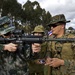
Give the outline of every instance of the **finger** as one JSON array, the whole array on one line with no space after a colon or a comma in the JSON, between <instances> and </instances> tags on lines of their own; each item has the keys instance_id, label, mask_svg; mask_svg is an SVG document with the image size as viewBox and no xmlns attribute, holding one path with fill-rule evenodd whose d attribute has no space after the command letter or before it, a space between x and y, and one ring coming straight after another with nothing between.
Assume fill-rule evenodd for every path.
<instances>
[{"instance_id":1,"label":"finger","mask_svg":"<svg viewBox=\"0 0 75 75\"><path fill-rule=\"evenodd\" d=\"M10 43L11 46L17 46L17 44Z\"/></svg>"},{"instance_id":2,"label":"finger","mask_svg":"<svg viewBox=\"0 0 75 75\"><path fill-rule=\"evenodd\" d=\"M7 51L14 52L12 51L14 50L10 49Z\"/></svg>"},{"instance_id":3,"label":"finger","mask_svg":"<svg viewBox=\"0 0 75 75\"><path fill-rule=\"evenodd\" d=\"M36 47L40 47L42 45L38 43L34 43L34 44Z\"/></svg>"}]
</instances>

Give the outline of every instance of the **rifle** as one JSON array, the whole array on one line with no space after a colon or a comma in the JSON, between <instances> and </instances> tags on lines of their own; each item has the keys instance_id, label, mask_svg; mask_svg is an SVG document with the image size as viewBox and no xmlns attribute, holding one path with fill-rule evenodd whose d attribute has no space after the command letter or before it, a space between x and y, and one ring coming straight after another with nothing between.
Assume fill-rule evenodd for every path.
<instances>
[{"instance_id":1,"label":"rifle","mask_svg":"<svg viewBox=\"0 0 75 75\"><path fill-rule=\"evenodd\" d=\"M27 44L31 46L32 43L42 43L46 41L48 42L51 41L66 42L75 42L75 38L49 38L51 39L47 38L44 38L40 36L21 36L19 37L18 35L18 37L4 38L1 37L0 39L0 43L4 44L12 42L19 44L19 48L18 48L21 52L23 45L24 47L26 43ZM32 54L32 50L30 50L29 53L30 53L28 57L26 57L30 59L33 55ZM34 54L36 55L38 54ZM37 57L38 57L39 56L37 56ZM34 58L35 60L35 57Z\"/></svg>"},{"instance_id":2,"label":"rifle","mask_svg":"<svg viewBox=\"0 0 75 75\"><path fill-rule=\"evenodd\" d=\"M19 55L21 50L22 51L24 46L26 45L30 47L31 48L31 44L34 43L42 43L46 41L48 42L51 41L66 42L75 42L75 38L52 38L48 39L50 38L46 38L39 36L30 36L32 35L28 36L30 35L26 36L25 37L25 33L21 30L18 30L11 32L15 35L10 37L11 38L6 38L0 37L0 44L4 44L11 43L11 42L17 44L18 44L18 48L17 52L19 52ZM38 53L35 53L33 54L31 49L28 51L30 53L26 56L26 61L28 59L36 59L38 56ZM25 59L25 58L23 58L20 54L20 57L24 59ZM37 54L37 57L34 56L36 56ZM18 51L18 50L19 50L20 51ZM29 55L29 56L28 57L28 55ZM31 57L32 57L33 58L31 58Z\"/></svg>"},{"instance_id":3,"label":"rifle","mask_svg":"<svg viewBox=\"0 0 75 75\"><path fill-rule=\"evenodd\" d=\"M4 43L8 42L15 41L15 43L23 43L23 42L27 44L36 43L42 43L46 41L48 42L51 41L66 42L75 42L75 38L49 38L51 39L47 38L43 38L40 36L22 36L24 37L14 38L2 38L1 36L0 41L0 42L5 41Z\"/></svg>"}]
</instances>

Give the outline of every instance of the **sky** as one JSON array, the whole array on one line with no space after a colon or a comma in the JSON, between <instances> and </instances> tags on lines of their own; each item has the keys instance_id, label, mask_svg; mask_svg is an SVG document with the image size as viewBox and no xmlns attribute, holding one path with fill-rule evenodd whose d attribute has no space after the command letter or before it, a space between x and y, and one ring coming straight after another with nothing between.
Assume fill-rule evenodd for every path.
<instances>
[{"instance_id":1,"label":"sky","mask_svg":"<svg viewBox=\"0 0 75 75\"><path fill-rule=\"evenodd\" d=\"M41 8L44 8L45 10L50 12L52 16L59 14L64 14L66 18L66 20L70 20L71 22L66 24L66 28L71 27L73 27L75 30L75 0L29 0L32 2L36 1L40 4ZM27 2L27 0L16 0L23 5L23 4Z\"/></svg>"}]
</instances>

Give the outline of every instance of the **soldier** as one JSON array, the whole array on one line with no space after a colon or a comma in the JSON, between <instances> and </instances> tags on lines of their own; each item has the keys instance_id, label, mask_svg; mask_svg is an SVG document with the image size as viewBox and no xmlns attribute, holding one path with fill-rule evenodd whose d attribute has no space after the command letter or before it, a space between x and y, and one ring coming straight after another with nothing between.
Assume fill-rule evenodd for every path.
<instances>
[{"instance_id":1,"label":"soldier","mask_svg":"<svg viewBox=\"0 0 75 75\"><path fill-rule=\"evenodd\" d=\"M0 75L28 75L29 74L29 70L27 66L27 62L23 59L25 57L26 56L26 52L29 48L28 44L27 46L26 44L23 49L25 50L19 50L17 46L18 46L18 45L11 43L7 44L3 44L0 42L1 43L0 46ZM11 23L7 23L11 20L6 16L0 19L0 37L3 38L1 37L8 38L11 36L11 31L12 31L16 28L13 26L9 24ZM34 51L36 50L32 47L34 50ZM38 50L35 46L34 47ZM22 57L20 56L23 56L23 58Z\"/></svg>"},{"instance_id":2,"label":"soldier","mask_svg":"<svg viewBox=\"0 0 75 75\"><path fill-rule=\"evenodd\" d=\"M46 53L47 49L47 45L46 44L48 43L44 42L46 43L42 43L40 47L41 47L41 52L39 49L38 54L38 59L30 61L29 64L29 69L30 73L29 71L30 75L44 75L44 66L45 68L44 64L39 63L41 62L43 58L45 58ZM41 25L39 25L35 27L33 33L32 31L33 35L38 36L42 36L43 38L45 34L45 30L43 26ZM34 42L33 47L34 45L35 44L35 45L39 43L35 43ZM37 50L36 49L36 51L37 51Z\"/></svg>"},{"instance_id":3,"label":"soldier","mask_svg":"<svg viewBox=\"0 0 75 75\"><path fill-rule=\"evenodd\" d=\"M50 56L48 59L47 57L46 64L44 65L48 65L52 67L52 75L75 75L75 45L72 41L72 43L68 42L64 42L60 41L62 42L53 41L51 42L49 42L49 49L52 53L51 57L52 55L51 59ZM53 35L54 35L54 38L74 38L74 36L70 34L66 34L65 31L66 22L67 23L71 21L66 21L65 16L62 14L57 15L53 16L49 24L47 25L50 27L51 27Z\"/></svg>"}]
</instances>

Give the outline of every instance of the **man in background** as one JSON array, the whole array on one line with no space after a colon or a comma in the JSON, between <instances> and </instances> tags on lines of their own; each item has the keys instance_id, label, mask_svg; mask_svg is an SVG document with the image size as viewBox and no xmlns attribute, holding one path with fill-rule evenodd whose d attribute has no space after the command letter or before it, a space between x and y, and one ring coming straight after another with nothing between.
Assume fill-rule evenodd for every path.
<instances>
[{"instance_id":1,"label":"man in background","mask_svg":"<svg viewBox=\"0 0 75 75\"><path fill-rule=\"evenodd\" d=\"M47 42L43 42L45 43L42 43L38 52L36 55L37 56L38 54L38 58L34 60L30 61L29 62L29 71L30 75L44 75L45 71L44 72L45 67L42 60L43 59L45 58L47 50ZM39 25L35 27L33 32L32 32L34 36L39 36L44 37L45 35L45 30L43 26L41 25ZM40 43L33 43L32 46L39 44ZM34 54L36 53L35 51ZM36 49L36 51L37 51L37 50Z\"/></svg>"}]
</instances>

